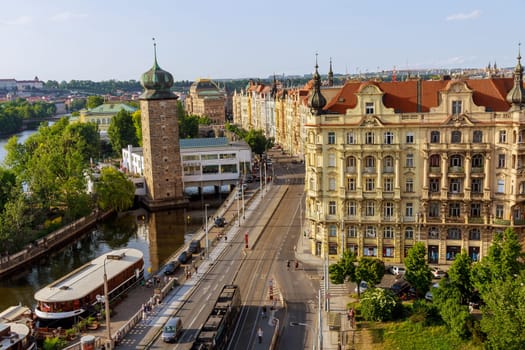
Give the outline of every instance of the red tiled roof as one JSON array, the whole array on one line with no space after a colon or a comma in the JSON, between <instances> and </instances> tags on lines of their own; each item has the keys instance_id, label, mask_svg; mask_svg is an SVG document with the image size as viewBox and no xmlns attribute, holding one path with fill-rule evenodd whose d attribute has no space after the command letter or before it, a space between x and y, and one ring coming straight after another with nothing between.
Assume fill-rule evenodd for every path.
<instances>
[{"instance_id":1,"label":"red tiled roof","mask_svg":"<svg viewBox=\"0 0 525 350\"><path fill-rule=\"evenodd\" d=\"M356 93L362 90L365 86L374 85L384 92L383 102L386 107L391 108L400 113L413 113L418 112L417 106L418 100L418 84L417 80L410 80L399 82L347 82L335 96L327 104L325 110L341 114L346 113L347 109L355 108L357 101ZM468 87L473 90L473 100L476 105L487 107L494 111L506 111L510 108L510 104L506 101L506 97L513 85L513 78L493 78L491 79L480 79L464 80ZM421 104L421 112L429 112L430 108L437 107L439 103L439 92L447 89L449 85L458 80L440 80L438 81L421 81L421 94L420 98Z\"/></svg>"}]
</instances>

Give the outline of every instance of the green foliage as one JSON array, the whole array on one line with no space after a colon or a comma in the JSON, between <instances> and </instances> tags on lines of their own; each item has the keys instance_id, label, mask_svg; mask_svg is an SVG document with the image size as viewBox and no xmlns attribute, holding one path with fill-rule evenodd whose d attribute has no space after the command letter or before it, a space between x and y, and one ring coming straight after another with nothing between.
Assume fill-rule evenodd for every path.
<instances>
[{"instance_id":1,"label":"green foliage","mask_svg":"<svg viewBox=\"0 0 525 350\"><path fill-rule=\"evenodd\" d=\"M7 202L12 198L13 192L15 190L16 180L16 175L11 171L7 169L0 168L0 212L2 212Z\"/></svg>"},{"instance_id":2,"label":"green foliage","mask_svg":"<svg viewBox=\"0 0 525 350\"><path fill-rule=\"evenodd\" d=\"M45 338L43 344L43 349L46 350L58 350L63 349L67 346L67 342L59 337L54 337L50 338Z\"/></svg>"},{"instance_id":3,"label":"green foliage","mask_svg":"<svg viewBox=\"0 0 525 350\"><path fill-rule=\"evenodd\" d=\"M449 286L458 290L460 297L460 303L465 305L468 303L472 296L474 288L470 279L471 274L472 262L466 251L462 251L460 254L456 255L455 259L448 272L448 277L444 278L447 280Z\"/></svg>"},{"instance_id":4,"label":"green foliage","mask_svg":"<svg viewBox=\"0 0 525 350\"><path fill-rule=\"evenodd\" d=\"M138 146L138 140L136 131L132 117L130 113L122 109L111 120L110 125L108 129L108 134L113 151L116 154L121 155L122 149L129 145Z\"/></svg>"},{"instance_id":5,"label":"green foliage","mask_svg":"<svg viewBox=\"0 0 525 350\"><path fill-rule=\"evenodd\" d=\"M92 95L87 97L86 106L88 109L92 109L103 104L104 102L104 98L101 96L96 95Z\"/></svg>"},{"instance_id":6,"label":"green foliage","mask_svg":"<svg viewBox=\"0 0 525 350\"><path fill-rule=\"evenodd\" d=\"M102 169L100 178L96 183L96 193L98 206L103 210L108 210L113 209L117 211L122 211L131 207L134 199L135 187L133 183L126 178L126 176L113 167L106 167Z\"/></svg>"},{"instance_id":7,"label":"green foliage","mask_svg":"<svg viewBox=\"0 0 525 350\"><path fill-rule=\"evenodd\" d=\"M356 282L355 276L355 272L356 268L355 263L357 259L353 253L347 250L343 254L340 260L335 264L329 265L329 276L332 283L337 284L341 284L348 280Z\"/></svg>"},{"instance_id":8,"label":"green foliage","mask_svg":"<svg viewBox=\"0 0 525 350\"><path fill-rule=\"evenodd\" d=\"M374 258L366 257L360 258L360 260L355 272L356 274L356 281L366 281L369 286L374 286L381 282L385 272L385 267L384 262L378 259Z\"/></svg>"},{"instance_id":9,"label":"green foliage","mask_svg":"<svg viewBox=\"0 0 525 350\"><path fill-rule=\"evenodd\" d=\"M372 321L384 321L394 319L396 315L400 315L402 307L400 302L390 290L381 288L368 288L362 295L360 300L361 302L361 314L365 320Z\"/></svg>"},{"instance_id":10,"label":"green foliage","mask_svg":"<svg viewBox=\"0 0 525 350\"><path fill-rule=\"evenodd\" d=\"M0 130L0 134L11 134L21 130L23 123L23 119L46 119L56 114L56 107L54 103L41 102L41 101L30 103L23 99L19 98L12 101L0 103L0 125L2 125L2 129Z\"/></svg>"},{"instance_id":11,"label":"green foliage","mask_svg":"<svg viewBox=\"0 0 525 350\"><path fill-rule=\"evenodd\" d=\"M256 154L261 155L274 145L274 138L266 138L262 130L258 130L250 129L244 138L244 139L251 148L252 152Z\"/></svg>"},{"instance_id":12,"label":"green foliage","mask_svg":"<svg viewBox=\"0 0 525 350\"><path fill-rule=\"evenodd\" d=\"M414 301L412 305L411 316L410 314L409 320L414 323L419 322L423 323L426 326L437 325L442 324L442 320L439 314L437 307L432 303L430 303L423 299L419 299Z\"/></svg>"},{"instance_id":13,"label":"green foliage","mask_svg":"<svg viewBox=\"0 0 525 350\"><path fill-rule=\"evenodd\" d=\"M78 111L85 108L86 106L86 99L82 98L76 98L71 101L69 110L72 112Z\"/></svg>"},{"instance_id":14,"label":"green foliage","mask_svg":"<svg viewBox=\"0 0 525 350\"><path fill-rule=\"evenodd\" d=\"M138 109L136 111L132 113L132 118L136 133L139 147L142 147L142 135L141 116L141 111L142 110Z\"/></svg>"},{"instance_id":15,"label":"green foliage","mask_svg":"<svg viewBox=\"0 0 525 350\"><path fill-rule=\"evenodd\" d=\"M416 291L419 296L424 295L429 289L432 279L432 275L426 261L426 252L424 243L418 241L408 252L407 256L404 261L406 269L405 278Z\"/></svg>"}]
</instances>

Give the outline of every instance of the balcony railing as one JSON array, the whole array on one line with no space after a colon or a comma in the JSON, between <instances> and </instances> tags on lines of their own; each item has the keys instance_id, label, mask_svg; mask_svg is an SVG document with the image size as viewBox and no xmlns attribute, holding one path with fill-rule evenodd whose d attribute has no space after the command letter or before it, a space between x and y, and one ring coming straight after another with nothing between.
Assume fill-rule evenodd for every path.
<instances>
[{"instance_id":1,"label":"balcony railing","mask_svg":"<svg viewBox=\"0 0 525 350\"><path fill-rule=\"evenodd\" d=\"M364 169L364 173L375 173L376 171L375 167L365 167Z\"/></svg>"},{"instance_id":2,"label":"balcony railing","mask_svg":"<svg viewBox=\"0 0 525 350\"><path fill-rule=\"evenodd\" d=\"M384 168L383 166L383 173L393 173L394 171L394 167L389 166L385 166Z\"/></svg>"},{"instance_id":3,"label":"balcony railing","mask_svg":"<svg viewBox=\"0 0 525 350\"><path fill-rule=\"evenodd\" d=\"M510 225L510 220L498 219L494 219L494 224L497 225Z\"/></svg>"},{"instance_id":4,"label":"balcony railing","mask_svg":"<svg viewBox=\"0 0 525 350\"><path fill-rule=\"evenodd\" d=\"M439 167L430 167L429 170L430 173L433 174L440 174L441 172L441 168Z\"/></svg>"},{"instance_id":5,"label":"balcony railing","mask_svg":"<svg viewBox=\"0 0 525 350\"><path fill-rule=\"evenodd\" d=\"M464 173L464 167L456 166L451 166L448 168L448 172L451 173Z\"/></svg>"},{"instance_id":6,"label":"balcony railing","mask_svg":"<svg viewBox=\"0 0 525 350\"><path fill-rule=\"evenodd\" d=\"M349 173L356 173L356 167L355 167L350 166L346 167L346 172Z\"/></svg>"},{"instance_id":7,"label":"balcony railing","mask_svg":"<svg viewBox=\"0 0 525 350\"><path fill-rule=\"evenodd\" d=\"M469 217L469 223L476 224L482 224L484 223L484 219L481 217Z\"/></svg>"},{"instance_id":8,"label":"balcony railing","mask_svg":"<svg viewBox=\"0 0 525 350\"><path fill-rule=\"evenodd\" d=\"M484 172L484 168L482 167L472 167L471 169L471 173L482 173Z\"/></svg>"}]
</instances>

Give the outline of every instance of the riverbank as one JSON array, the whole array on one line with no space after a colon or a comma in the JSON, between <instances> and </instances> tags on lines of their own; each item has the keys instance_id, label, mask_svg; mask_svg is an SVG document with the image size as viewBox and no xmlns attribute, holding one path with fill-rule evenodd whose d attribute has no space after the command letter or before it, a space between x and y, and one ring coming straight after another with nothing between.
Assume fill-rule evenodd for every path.
<instances>
[{"instance_id":1,"label":"riverbank","mask_svg":"<svg viewBox=\"0 0 525 350\"><path fill-rule=\"evenodd\" d=\"M0 257L0 277L4 277L15 273L34 261L46 255L53 250L67 243L85 233L90 228L99 222L114 214L114 211L110 211L102 212L97 210L90 215L65 226L35 241L33 244L26 246L26 248L16 253L9 255Z\"/></svg>"}]
</instances>

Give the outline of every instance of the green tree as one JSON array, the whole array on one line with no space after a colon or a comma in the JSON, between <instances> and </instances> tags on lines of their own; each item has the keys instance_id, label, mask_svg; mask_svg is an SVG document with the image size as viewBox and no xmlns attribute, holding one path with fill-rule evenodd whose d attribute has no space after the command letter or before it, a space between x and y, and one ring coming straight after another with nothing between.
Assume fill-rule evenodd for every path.
<instances>
[{"instance_id":1,"label":"green tree","mask_svg":"<svg viewBox=\"0 0 525 350\"><path fill-rule=\"evenodd\" d=\"M448 271L448 276L444 278L447 280L448 284L452 286L458 290L460 298L460 303L466 306L471 299L473 292L474 288L471 280L472 266L472 262L466 251L462 251L461 253L456 255L453 263Z\"/></svg>"},{"instance_id":2,"label":"green tree","mask_svg":"<svg viewBox=\"0 0 525 350\"><path fill-rule=\"evenodd\" d=\"M133 204L135 189L134 184L126 178L126 176L113 167L106 167L101 170L101 175L97 182L95 187L96 191L97 205L103 210L109 210L113 209L117 211L122 211L130 208Z\"/></svg>"},{"instance_id":3,"label":"green tree","mask_svg":"<svg viewBox=\"0 0 525 350\"><path fill-rule=\"evenodd\" d=\"M104 98L101 96L95 95L91 95L93 96L88 96L86 102L86 106L88 109L92 109L103 104L104 102Z\"/></svg>"},{"instance_id":4,"label":"green tree","mask_svg":"<svg viewBox=\"0 0 525 350\"><path fill-rule=\"evenodd\" d=\"M426 256L425 245L421 242L417 242L408 252L407 256L404 261L406 269L405 278L416 291L419 296L424 295L429 289L432 280L432 276L427 262L426 261Z\"/></svg>"},{"instance_id":5,"label":"green tree","mask_svg":"<svg viewBox=\"0 0 525 350\"><path fill-rule=\"evenodd\" d=\"M135 127L133 123L132 117L130 113L122 109L111 120L110 125L108 129L108 134L113 151L116 154L121 155L122 149L129 145L138 146L138 140Z\"/></svg>"},{"instance_id":6,"label":"green tree","mask_svg":"<svg viewBox=\"0 0 525 350\"><path fill-rule=\"evenodd\" d=\"M0 168L0 212L2 212L7 202L11 199L14 188L16 184L16 175L11 171L7 169Z\"/></svg>"},{"instance_id":7,"label":"green tree","mask_svg":"<svg viewBox=\"0 0 525 350\"><path fill-rule=\"evenodd\" d=\"M337 284L343 284L347 280L351 281L356 282L355 274L356 268L355 263L357 259L352 252L347 250L343 254L340 260L335 264L329 265L329 276L332 283Z\"/></svg>"},{"instance_id":8,"label":"green tree","mask_svg":"<svg viewBox=\"0 0 525 350\"><path fill-rule=\"evenodd\" d=\"M370 321L385 321L394 319L396 315L400 314L401 306L400 302L390 290L381 288L371 288L366 290L360 299L361 313L364 319Z\"/></svg>"},{"instance_id":9,"label":"green tree","mask_svg":"<svg viewBox=\"0 0 525 350\"><path fill-rule=\"evenodd\" d=\"M141 116L141 111L142 110L138 109L136 111L132 113L132 118L136 133L139 147L142 147L142 135Z\"/></svg>"},{"instance_id":10,"label":"green tree","mask_svg":"<svg viewBox=\"0 0 525 350\"><path fill-rule=\"evenodd\" d=\"M359 285L360 281L365 281L371 287L376 285L381 282L385 272L385 267L384 262L378 259L368 257L364 257L360 259L359 263L356 268L356 280L358 283L358 294L359 292Z\"/></svg>"},{"instance_id":11,"label":"green tree","mask_svg":"<svg viewBox=\"0 0 525 350\"><path fill-rule=\"evenodd\" d=\"M91 122L89 123L74 123L68 124L64 131L63 136L64 147L68 148L73 147L78 150L83 157L85 163L89 162L94 159L98 159L100 152L100 135L97 124Z\"/></svg>"},{"instance_id":12,"label":"green tree","mask_svg":"<svg viewBox=\"0 0 525 350\"><path fill-rule=\"evenodd\" d=\"M70 110L71 112L78 111L86 107L86 99L82 98L76 98L72 100L70 104Z\"/></svg>"},{"instance_id":13,"label":"green tree","mask_svg":"<svg viewBox=\"0 0 525 350\"><path fill-rule=\"evenodd\" d=\"M251 148L252 152L256 154L261 155L268 149L272 147L274 142L273 138L266 138L262 130L258 130L250 129L244 139L248 144Z\"/></svg>"}]
</instances>

